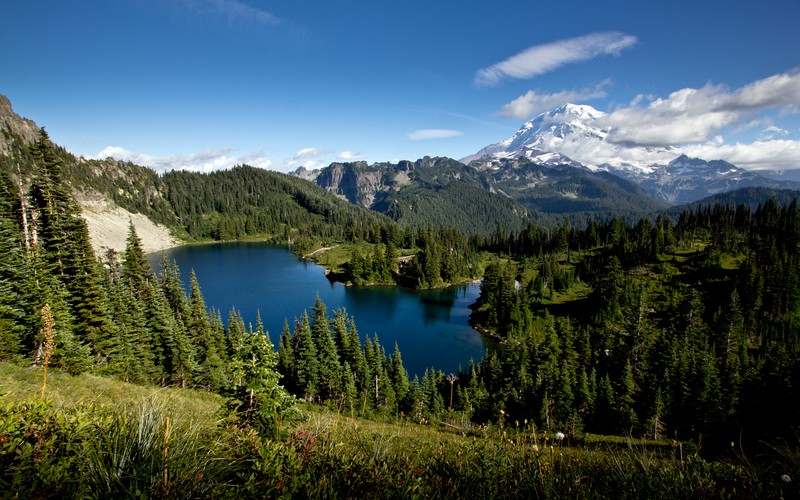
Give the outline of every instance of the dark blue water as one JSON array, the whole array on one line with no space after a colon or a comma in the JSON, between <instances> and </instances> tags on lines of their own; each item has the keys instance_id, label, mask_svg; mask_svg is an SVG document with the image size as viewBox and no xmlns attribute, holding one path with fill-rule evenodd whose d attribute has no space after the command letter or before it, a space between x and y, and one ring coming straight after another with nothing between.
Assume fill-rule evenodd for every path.
<instances>
[{"instance_id":1,"label":"dark blue water","mask_svg":"<svg viewBox=\"0 0 800 500\"><path fill-rule=\"evenodd\" d=\"M301 317L304 310L310 310L318 293L330 312L343 306L355 320L360 336L377 334L389 355L397 342L410 376L422 375L426 368L440 369L447 373L466 366L471 358L477 363L483 356L485 348L482 336L468 325L469 305L477 299L479 288L476 284L431 291L416 291L393 287L349 287L328 281L321 266L296 258L286 247L249 242L183 246L167 251L165 256L178 264L183 281L188 286L190 272L194 268L208 307L221 311L225 323L231 309L235 307L247 322L255 323L258 310L276 348L285 318L292 329L295 319ZM161 254L150 255L150 264L158 271L160 267Z\"/></svg>"}]
</instances>

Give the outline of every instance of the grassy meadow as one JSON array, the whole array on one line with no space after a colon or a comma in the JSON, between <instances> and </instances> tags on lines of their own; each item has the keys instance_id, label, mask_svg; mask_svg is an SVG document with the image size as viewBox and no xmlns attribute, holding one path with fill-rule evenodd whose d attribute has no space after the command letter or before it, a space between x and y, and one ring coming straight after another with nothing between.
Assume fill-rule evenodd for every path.
<instances>
[{"instance_id":1,"label":"grassy meadow","mask_svg":"<svg viewBox=\"0 0 800 500\"><path fill-rule=\"evenodd\" d=\"M698 455L697 444L573 434L559 441L552 432L543 432L528 423L512 420L511 416L491 425L475 426L458 418L421 424L398 420L384 422L357 418L317 405L301 404L302 416L285 425L278 436L266 437L236 424L221 397L195 390L148 388L87 374L75 377L52 369L49 373L44 401L40 398L42 370L0 362L0 489L4 496L39 497L269 497L508 498L579 497L583 498L792 497L799 493L795 480L800 469L800 456L794 447L775 448L770 456L751 456L734 448L729 456L712 460Z\"/></svg>"}]
</instances>

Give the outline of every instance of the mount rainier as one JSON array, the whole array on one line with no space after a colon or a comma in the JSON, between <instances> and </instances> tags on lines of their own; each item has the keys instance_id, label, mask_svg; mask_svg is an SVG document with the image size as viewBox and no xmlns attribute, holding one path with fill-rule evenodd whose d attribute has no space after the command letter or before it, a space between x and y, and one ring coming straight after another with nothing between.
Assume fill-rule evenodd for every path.
<instances>
[{"instance_id":1,"label":"mount rainier","mask_svg":"<svg viewBox=\"0 0 800 500\"><path fill-rule=\"evenodd\" d=\"M709 161L688 157L677 147L645 147L614 143L608 140L610 129L605 123L607 114L587 105L567 104L539 115L527 122L510 138L485 147L476 153L460 160L481 170L494 170L502 167L505 160L523 157L535 163L547 166L565 165L584 168L593 171L606 171L638 184L654 198L676 204L694 201L710 195L743 187L758 186L799 189L800 183L774 180L720 160Z\"/></svg>"}]
</instances>

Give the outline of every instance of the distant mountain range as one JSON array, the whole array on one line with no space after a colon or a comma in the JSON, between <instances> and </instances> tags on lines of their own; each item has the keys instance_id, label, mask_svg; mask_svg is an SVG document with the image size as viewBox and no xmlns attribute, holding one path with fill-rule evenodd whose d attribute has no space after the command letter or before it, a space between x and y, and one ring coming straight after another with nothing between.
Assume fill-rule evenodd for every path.
<instances>
[{"instance_id":1,"label":"distant mountain range","mask_svg":"<svg viewBox=\"0 0 800 500\"><path fill-rule=\"evenodd\" d=\"M414 162L380 163L369 165L365 162L336 163L317 171L298 170L294 174L311 180L326 190L361 206L383 213L404 224L449 224L470 232L484 233L494 231L497 225L511 230L518 229L524 219L546 224L559 221L566 215L582 217L592 215L604 217L611 214L632 216L664 209L668 204L655 200L633 182L603 171L594 172L570 162L558 163L553 155L544 165L526 157L493 159L490 163L474 163L470 165L448 158L423 158Z\"/></svg>"},{"instance_id":2,"label":"distant mountain range","mask_svg":"<svg viewBox=\"0 0 800 500\"><path fill-rule=\"evenodd\" d=\"M63 165L64 175L84 209L84 217L102 228L121 228L114 237L123 243L128 220L133 220L142 233L147 219L164 235L167 227L181 238L232 238L271 231L273 222L281 220L297 230L333 217L340 232L352 220L370 221L376 227L387 223L380 213L406 226L434 225L454 227L468 234L493 235L496 231L515 232L527 222L553 226L568 217L580 225L590 217L603 220L615 215L629 220L666 211L668 207L745 187L769 188L748 192L744 197L752 203L778 188L800 189L800 183L775 181L722 161L708 161L679 156L662 165L628 161L602 165L583 165L557 149L583 141L602 141L605 133L591 124L603 114L587 106L567 105L528 121L513 137L487 147L463 161L440 157L390 163L334 163L316 172L300 168L293 175L307 181L256 169L235 169L228 174L215 175L180 172L159 175L151 169L126 162L77 158L62 148L53 147ZM7 98L0 96L0 169L27 186L31 167L28 148L40 133L37 124L14 113ZM119 246L100 242L91 223L92 238L98 246ZM167 236L159 236L159 245L173 244Z\"/></svg>"},{"instance_id":3,"label":"distant mountain range","mask_svg":"<svg viewBox=\"0 0 800 500\"><path fill-rule=\"evenodd\" d=\"M461 161L482 170L499 168L503 160L525 158L542 165L568 165L596 172L605 171L637 183L655 199L674 204L692 202L714 194L744 187L800 188L799 177L793 171L770 172L765 175L743 169L721 160L708 161L681 155L679 149L625 146L606 141L610 130L603 127L603 118L607 115L587 105L567 104L537 116L523 125L512 137L483 148L473 155L465 157ZM604 160L592 162L593 154ZM575 160L572 156L584 159L584 163Z\"/></svg>"}]
</instances>

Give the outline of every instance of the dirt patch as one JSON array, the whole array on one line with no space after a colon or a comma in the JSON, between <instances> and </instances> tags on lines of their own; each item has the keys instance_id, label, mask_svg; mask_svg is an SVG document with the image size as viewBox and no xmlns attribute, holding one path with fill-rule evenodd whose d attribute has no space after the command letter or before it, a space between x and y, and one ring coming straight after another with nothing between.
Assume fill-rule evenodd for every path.
<instances>
[{"instance_id":1,"label":"dirt patch","mask_svg":"<svg viewBox=\"0 0 800 500\"><path fill-rule=\"evenodd\" d=\"M112 201L98 193L92 192L76 196L82 209L82 216L87 223L90 237L95 253L99 256L104 255L107 249L111 248L119 252L124 251L128 234L129 223L132 221L142 242L143 250L147 253L157 252L183 244L181 240L173 236L165 226L154 223L142 214L132 213L116 205Z\"/></svg>"}]
</instances>

